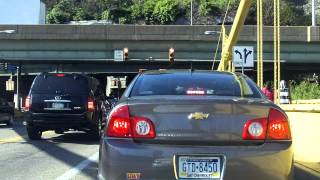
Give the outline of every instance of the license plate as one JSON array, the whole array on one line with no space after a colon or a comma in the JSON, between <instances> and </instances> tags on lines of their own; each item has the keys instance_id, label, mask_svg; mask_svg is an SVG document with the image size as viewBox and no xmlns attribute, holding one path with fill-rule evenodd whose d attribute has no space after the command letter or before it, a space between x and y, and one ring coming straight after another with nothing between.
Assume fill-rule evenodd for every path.
<instances>
[{"instance_id":1,"label":"license plate","mask_svg":"<svg viewBox=\"0 0 320 180\"><path fill-rule=\"evenodd\" d=\"M64 104L62 103L52 103L52 108L57 109L63 109L64 108Z\"/></svg>"},{"instance_id":2,"label":"license plate","mask_svg":"<svg viewBox=\"0 0 320 180\"><path fill-rule=\"evenodd\" d=\"M188 179L216 179L221 177L221 158L219 157L197 157L185 156L181 156L178 158L179 164L178 162L179 167L178 172L179 178Z\"/></svg>"}]
</instances>

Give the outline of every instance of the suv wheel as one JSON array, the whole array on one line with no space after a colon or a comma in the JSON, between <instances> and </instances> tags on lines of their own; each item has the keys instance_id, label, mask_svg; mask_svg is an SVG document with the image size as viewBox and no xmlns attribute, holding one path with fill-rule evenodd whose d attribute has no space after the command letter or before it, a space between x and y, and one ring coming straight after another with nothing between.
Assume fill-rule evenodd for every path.
<instances>
[{"instance_id":1,"label":"suv wheel","mask_svg":"<svg viewBox=\"0 0 320 180\"><path fill-rule=\"evenodd\" d=\"M33 126L29 125L27 125L27 130L28 136L30 140L40 140L41 138L42 132L37 128Z\"/></svg>"},{"instance_id":2,"label":"suv wheel","mask_svg":"<svg viewBox=\"0 0 320 180\"><path fill-rule=\"evenodd\" d=\"M6 124L8 125L6 126L10 126L13 125L14 117L14 115L10 115L9 119Z\"/></svg>"}]
</instances>

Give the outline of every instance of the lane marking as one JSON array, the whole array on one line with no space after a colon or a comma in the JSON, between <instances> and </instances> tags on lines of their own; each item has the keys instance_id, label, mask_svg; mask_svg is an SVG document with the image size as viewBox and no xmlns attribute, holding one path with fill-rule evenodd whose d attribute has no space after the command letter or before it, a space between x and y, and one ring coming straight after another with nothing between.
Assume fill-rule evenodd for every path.
<instances>
[{"instance_id":1,"label":"lane marking","mask_svg":"<svg viewBox=\"0 0 320 180\"><path fill-rule=\"evenodd\" d=\"M17 137L2 139L0 139L0 144L9 143L17 142L22 140L25 138L22 136L17 136Z\"/></svg>"},{"instance_id":2,"label":"lane marking","mask_svg":"<svg viewBox=\"0 0 320 180\"><path fill-rule=\"evenodd\" d=\"M58 180L67 180L71 179L77 175L77 174L82 173L80 172L91 164L91 163L98 162L98 160L99 152L96 152L96 153L92 155L88 158L85 160L84 160L74 167L63 174L57 178L55 179Z\"/></svg>"},{"instance_id":3,"label":"lane marking","mask_svg":"<svg viewBox=\"0 0 320 180\"><path fill-rule=\"evenodd\" d=\"M27 135L24 135L20 136L19 134L19 136L8 138L0 139L0 144L11 143L13 143L21 141L27 138ZM55 133L52 131L47 131L43 132L43 135L52 135Z\"/></svg>"}]
</instances>

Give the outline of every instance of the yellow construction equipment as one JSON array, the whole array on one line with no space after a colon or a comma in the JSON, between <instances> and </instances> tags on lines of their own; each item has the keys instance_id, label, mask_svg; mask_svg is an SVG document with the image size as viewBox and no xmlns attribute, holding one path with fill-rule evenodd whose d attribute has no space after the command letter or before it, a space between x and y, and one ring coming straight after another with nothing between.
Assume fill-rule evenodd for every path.
<instances>
[{"instance_id":1,"label":"yellow construction equipment","mask_svg":"<svg viewBox=\"0 0 320 180\"><path fill-rule=\"evenodd\" d=\"M257 84L261 89L263 86L263 48L263 1L261 0L257 0Z\"/></svg>"},{"instance_id":2,"label":"yellow construction equipment","mask_svg":"<svg viewBox=\"0 0 320 180\"><path fill-rule=\"evenodd\" d=\"M228 37L224 43L222 49L221 60L218 69L218 71L228 71L226 70L231 69L231 67L229 68L230 64L232 64L233 63L228 63L231 61L232 53L232 49L233 47L236 43L241 29L243 25L249 11L252 1L253 0L241 0L237 13L234 20L233 25L231 29L230 33Z\"/></svg>"},{"instance_id":3,"label":"yellow construction equipment","mask_svg":"<svg viewBox=\"0 0 320 180\"><path fill-rule=\"evenodd\" d=\"M221 59L220 63L217 70L220 71L234 71L234 67L232 61L232 51L233 47L236 43L241 29L244 24L246 18L252 2L252 0L241 0L230 32L228 36L225 35L225 30L224 25L222 26L223 40ZM280 0L274 0L274 95L275 103L279 103L278 98L280 94L279 88L280 86L280 24ZM263 77L263 0L257 0L257 62L257 83L259 87L262 87L264 82Z\"/></svg>"}]
</instances>

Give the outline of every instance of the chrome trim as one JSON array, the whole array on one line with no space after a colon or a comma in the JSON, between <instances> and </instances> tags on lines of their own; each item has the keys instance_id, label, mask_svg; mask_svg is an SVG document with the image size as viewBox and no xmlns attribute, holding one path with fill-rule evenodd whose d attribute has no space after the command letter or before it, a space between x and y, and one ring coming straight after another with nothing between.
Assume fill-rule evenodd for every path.
<instances>
[{"instance_id":1,"label":"chrome trim","mask_svg":"<svg viewBox=\"0 0 320 180\"><path fill-rule=\"evenodd\" d=\"M69 108L60 108L62 109L58 108L44 108L44 110L63 110L70 111L73 109Z\"/></svg>"},{"instance_id":2,"label":"chrome trim","mask_svg":"<svg viewBox=\"0 0 320 180\"><path fill-rule=\"evenodd\" d=\"M55 102L68 103L73 102L69 100L57 100L53 99L51 100L44 100L44 102Z\"/></svg>"}]
</instances>

